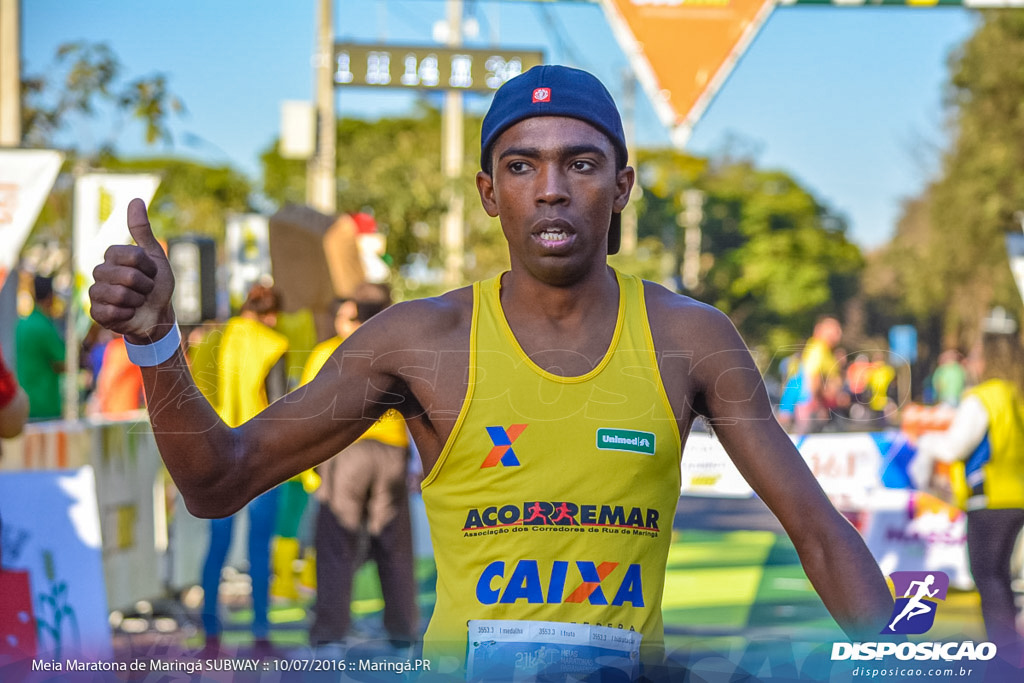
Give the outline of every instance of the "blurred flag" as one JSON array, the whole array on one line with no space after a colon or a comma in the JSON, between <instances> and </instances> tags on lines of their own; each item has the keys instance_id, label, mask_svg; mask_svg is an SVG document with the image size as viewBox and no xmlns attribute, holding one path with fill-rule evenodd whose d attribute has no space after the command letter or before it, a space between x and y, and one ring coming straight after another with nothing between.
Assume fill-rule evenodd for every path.
<instances>
[{"instance_id":1,"label":"blurred flag","mask_svg":"<svg viewBox=\"0 0 1024 683\"><path fill-rule=\"evenodd\" d=\"M159 177L155 175L137 174L128 175L116 174L92 173L80 176L76 181L74 197L74 218L73 241L74 263L74 288L83 310L88 311L87 290L92 283L92 271L100 263L107 248L115 244L131 244L131 238L127 225L127 207L131 200L137 197L149 204L159 184Z\"/></svg>"},{"instance_id":2,"label":"blurred flag","mask_svg":"<svg viewBox=\"0 0 1024 683\"><path fill-rule=\"evenodd\" d=\"M52 150L34 150L8 149L0 151L0 288L4 283L8 273L15 267L21 249L53 185L63 160L63 154Z\"/></svg>"}]
</instances>

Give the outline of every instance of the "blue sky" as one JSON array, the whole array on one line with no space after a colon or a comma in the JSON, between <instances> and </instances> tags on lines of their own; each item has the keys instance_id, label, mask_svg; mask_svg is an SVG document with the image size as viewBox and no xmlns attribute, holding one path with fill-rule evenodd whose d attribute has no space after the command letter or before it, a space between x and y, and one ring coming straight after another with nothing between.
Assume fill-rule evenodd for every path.
<instances>
[{"instance_id":1,"label":"blue sky","mask_svg":"<svg viewBox=\"0 0 1024 683\"><path fill-rule=\"evenodd\" d=\"M960 8L816 7L782 7L775 11L694 130L688 150L705 155L727 147L753 153L761 166L788 170L821 200L850 219L852 239L867 248L889 239L902 199L914 195L938 170L940 151L948 140L943 98L948 56L972 32L977 16ZM166 72L172 89L186 103L187 114L174 122L175 142L170 152L214 162L227 162L258 178L258 156L278 134L280 101L312 98L311 58L316 0L110 0L97 2L22 0L22 72L35 75L51 65L57 45L78 40L109 43L122 62L127 76ZM496 38L500 45L543 48L551 61L573 64L596 73L619 99L625 61L597 5L579 3L465 2L480 26L479 45ZM334 0L336 38L363 41L430 42L433 23L444 18L445 0ZM408 112L414 100L408 93L339 89L339 114L371 117ZM65 135L88 147L119 130L119 147L128 154L147 153L137 129L109 120L79 123ZM668 145L668 137L643 95L639 97L636 131L640 145ZM472 96L467 106L482 110L487 99Z\"/></svg>"}]
</instances>

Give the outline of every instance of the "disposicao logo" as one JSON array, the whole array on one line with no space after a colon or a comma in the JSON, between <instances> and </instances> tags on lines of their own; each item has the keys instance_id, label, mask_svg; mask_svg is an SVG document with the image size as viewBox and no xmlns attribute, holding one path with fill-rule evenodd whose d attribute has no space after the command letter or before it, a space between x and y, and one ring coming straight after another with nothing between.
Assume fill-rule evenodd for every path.
<instances>
[{"instance_id":1,"label":"disposicao logo","mask_svg":"<svg viewBox=\"0 0 1024 683\"><path fill-rule=\"evenodd\" d=\"M527 427L526 423L510 425L507 429L500 426L485 427L494 446L482 464L481 468L496 467L499 463L505 467L520 466L520 462L512 449L512 445Z\"/></svg>"},{"instance_id":2,"label":"disposicao logo","mask_svg":"<svg viewBox=\"0 0 1024 683\"><path fill-rule=\"evenodd\" d=\"M923 634L933 627L938 602L946 599L949 582L948 576L942 571L901 571L890 574L896 597L894 608L887 625L880 633L884 635L899 634ZM997 654L997 647L991 642L924 642L833 642L831 660L881 660L887 657L895 657L899 660L987 661Z\"/></svg>"},{"instance_id":3,"label":"disposicao logo","mask_svg":"<svg viewBox=\"0 0 1024 683\"><path fill-rule=\"evenodd\" d=\"M890 574L895 591L896 601L888 625L880 632L884 634L923 634L933 626L937 607L937 601L945 600L947 594L949 581L948 577L944 572L903 571Z\"/></svg>"}]
</instances>

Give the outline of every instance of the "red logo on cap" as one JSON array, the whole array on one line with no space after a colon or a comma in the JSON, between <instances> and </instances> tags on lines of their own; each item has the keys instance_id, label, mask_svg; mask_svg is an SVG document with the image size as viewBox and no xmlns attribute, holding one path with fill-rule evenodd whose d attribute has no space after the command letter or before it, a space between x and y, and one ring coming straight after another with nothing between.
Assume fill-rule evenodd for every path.
<instances>
[{"instance_id":1,"label":"red logo on cap","mask_svg":"<svg viewBox=\"0 0 1024 683\"><path fill-rule=\"evenodd\" d=\"M533 103L546 102L550 102L551 94L551 90L548 88L537 88L533 91L532 100Z\"/></svg>"}]
</instances>

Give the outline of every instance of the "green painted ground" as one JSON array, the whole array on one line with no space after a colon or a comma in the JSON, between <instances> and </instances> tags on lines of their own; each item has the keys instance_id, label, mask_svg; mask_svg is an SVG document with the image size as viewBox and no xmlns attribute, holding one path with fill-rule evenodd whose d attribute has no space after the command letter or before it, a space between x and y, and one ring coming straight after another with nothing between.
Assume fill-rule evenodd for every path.
<instances>
[{"instance_id":1,"label":"green painted ground","mask_svg":"<svg viewBox=\"0 0 1024 683\"><path fill-rule=\"evenodd\" d=\"M706 650L727 651L753 639L785 638L821 642L845 639L805 577L795 551L788 538L769 531L688 531L676 531L670 551L663 604L667 650L699 647ZM936 624L927 635L928 640L980 638L983 633L977 593L952 592L937 612ZM380 621L383 603L374 565L367 564L357 573L352 604L355 630L370 638L382 637ZM297 603L271 606L272 640L282 647L305 646L311 598L305 598ZM244 645L252 641L247 628L252 616L250 609L230 609L223 639L226 645ZM434 565L430 559L420 560L416 569L424 624L434 606ZM201 634L189 641L192 646L201 646Z\"/></svg>"}]
</instances>

